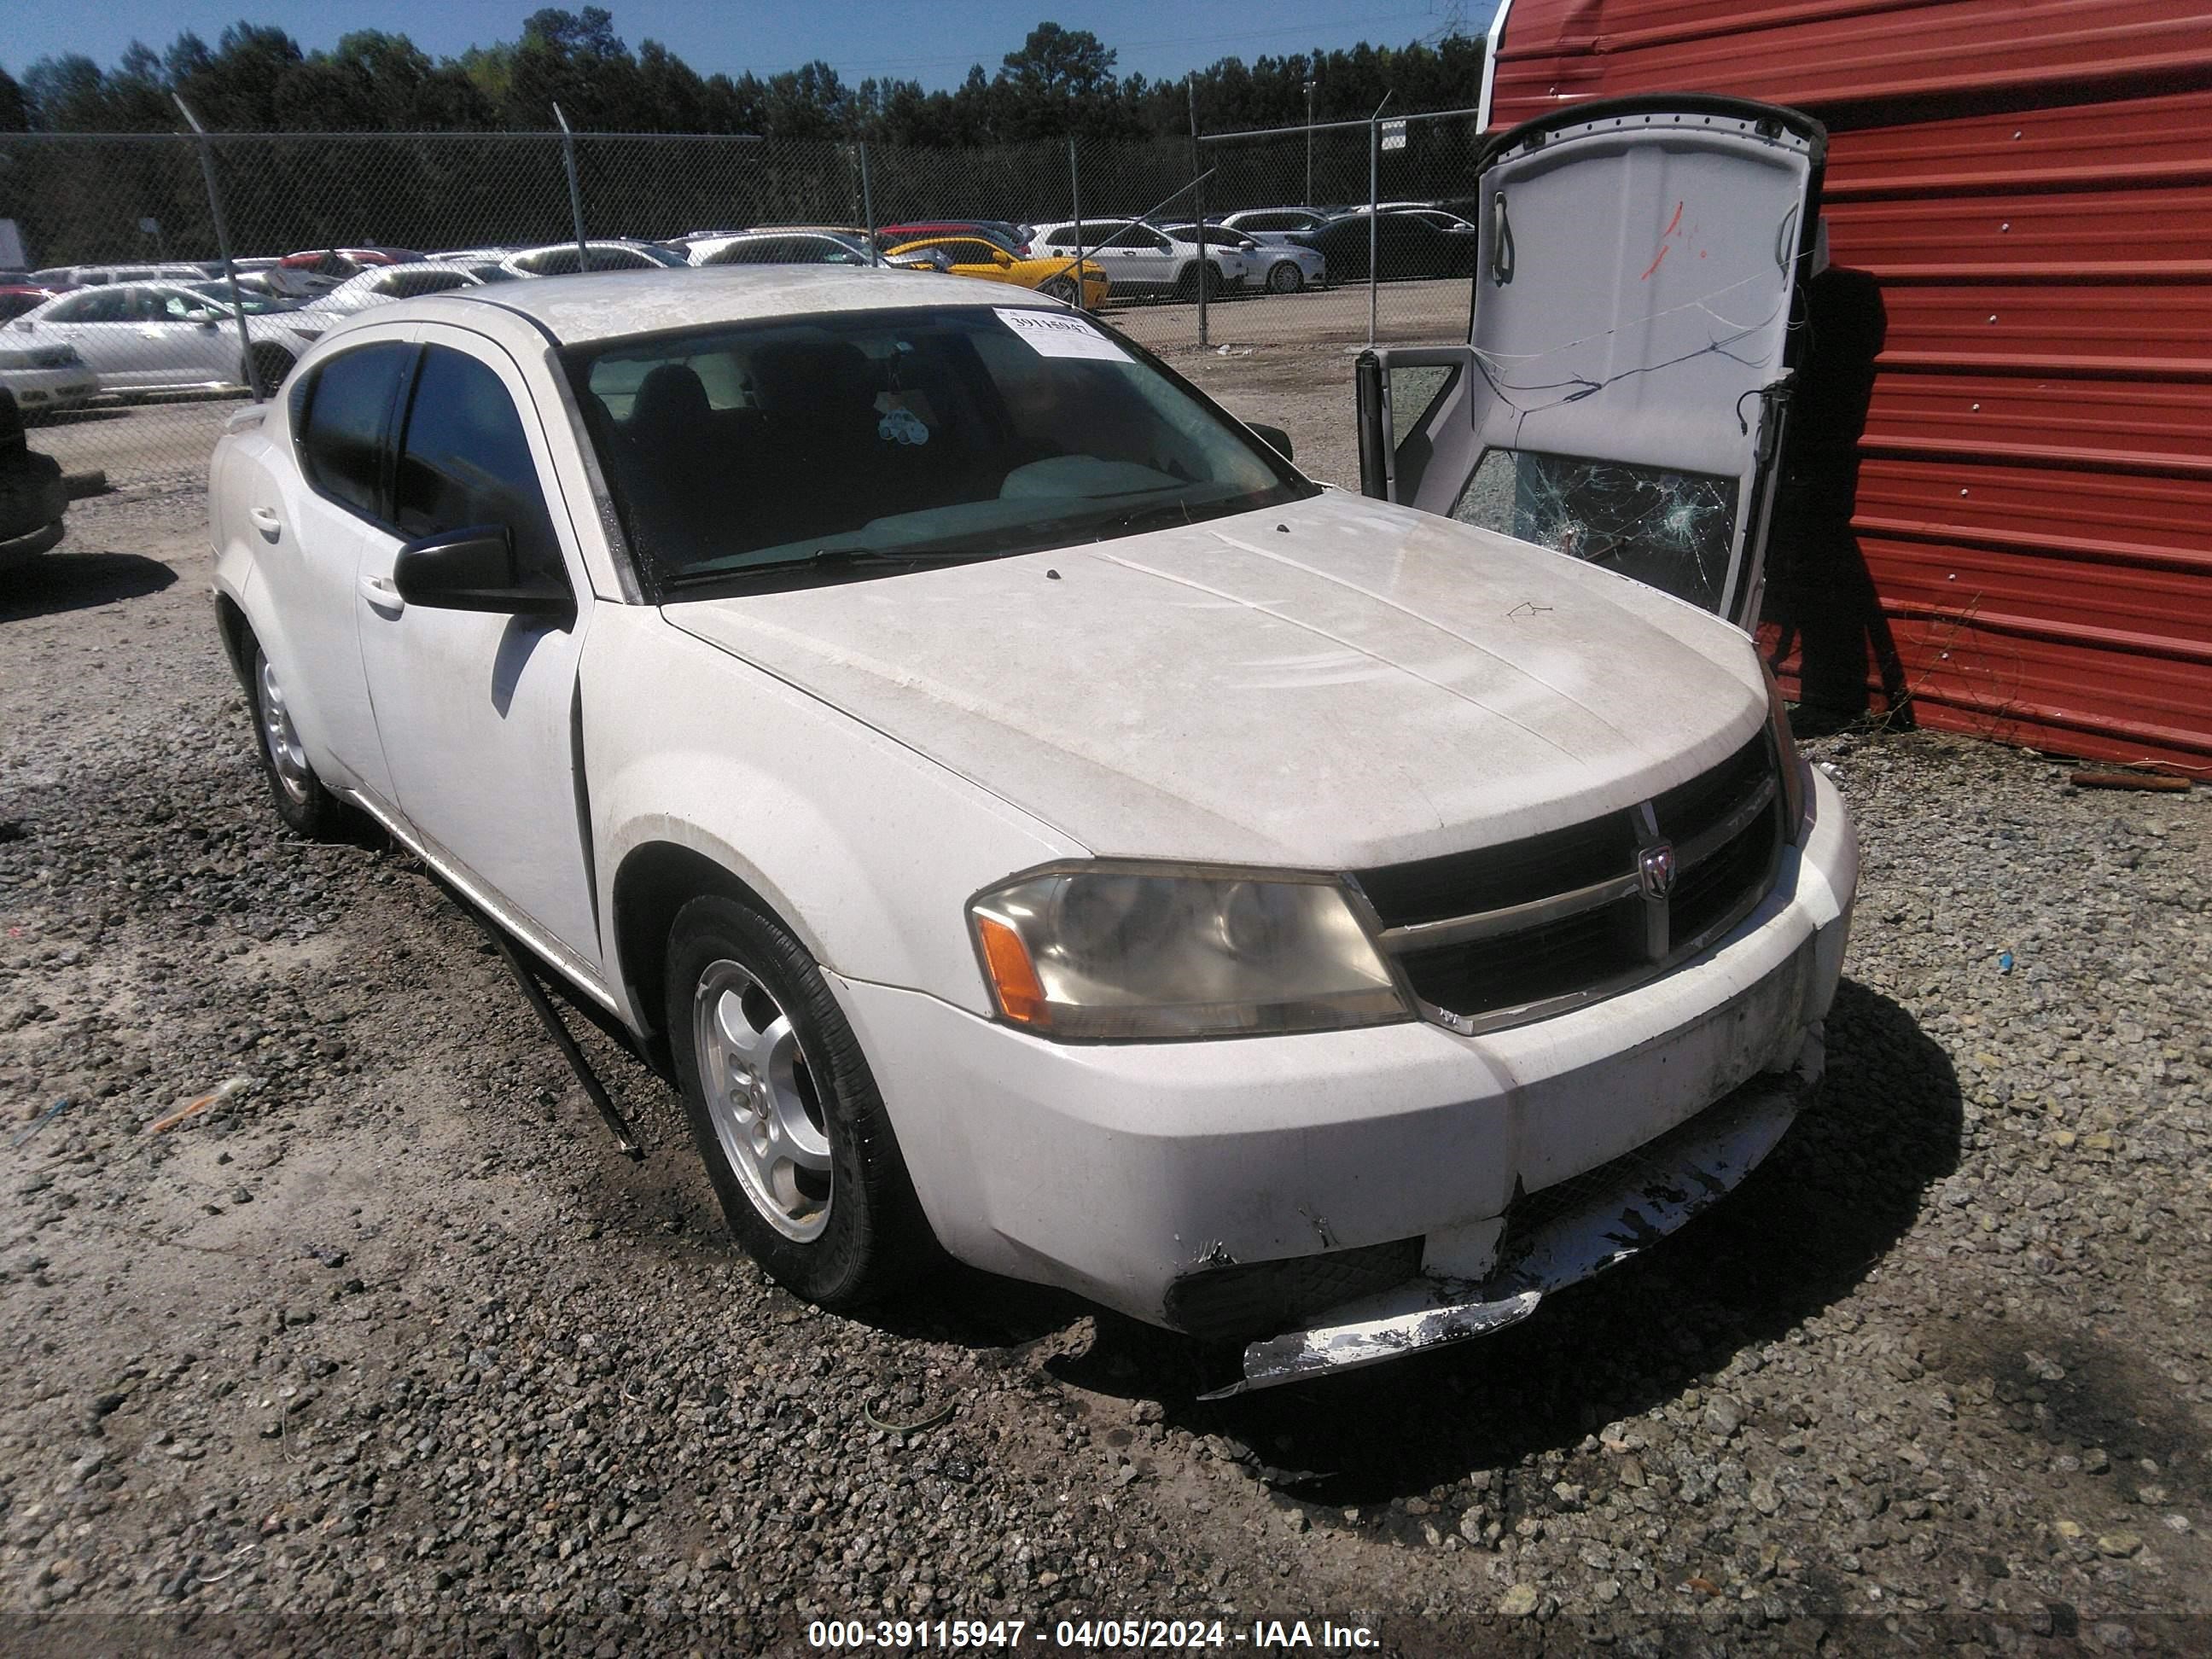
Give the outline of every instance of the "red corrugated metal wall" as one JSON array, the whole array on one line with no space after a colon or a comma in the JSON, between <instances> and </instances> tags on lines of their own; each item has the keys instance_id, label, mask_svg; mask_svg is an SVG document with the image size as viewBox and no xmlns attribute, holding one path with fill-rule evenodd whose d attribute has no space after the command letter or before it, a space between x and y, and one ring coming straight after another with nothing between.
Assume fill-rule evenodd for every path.
<instances>
[{"instance_id":1,"label":"red corrugated metal wall","mask_svg":"<svg viewBox=\"0 0 2212 1659\"><path fill-rule=\"evenodd\" d=\"M2202 776L2212 769L2212 5L2200 0L1511 0L1495 64L1493 129L1589 97L1661 91L1724 92L1802 107L1831 125L1825 204L1833 263L1867 270L1880 283L1888 324L1866 433L1855 525L1921 721L2078 756L2158 764Z\"/></svg>"}]
</instances>

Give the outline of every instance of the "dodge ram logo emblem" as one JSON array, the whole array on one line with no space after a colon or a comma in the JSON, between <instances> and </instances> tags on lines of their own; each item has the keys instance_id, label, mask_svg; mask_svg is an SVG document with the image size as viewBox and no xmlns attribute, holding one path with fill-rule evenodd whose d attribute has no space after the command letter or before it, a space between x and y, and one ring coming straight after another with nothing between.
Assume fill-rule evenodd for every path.
<instances>
[{"instance_id":1,"label":"dodge ram logo emblem","mask_svg":"<svg viewBox=\"0 0 2212 1659\"><path fill-rule=\"evenodd\" d=\"M1674 849L1671 843L1662 842L1639 852L1638 875L1642 892L1649 899L1658 900L1666 898L1673 888L1676 873Z\"/></svg>"}]
</instances>

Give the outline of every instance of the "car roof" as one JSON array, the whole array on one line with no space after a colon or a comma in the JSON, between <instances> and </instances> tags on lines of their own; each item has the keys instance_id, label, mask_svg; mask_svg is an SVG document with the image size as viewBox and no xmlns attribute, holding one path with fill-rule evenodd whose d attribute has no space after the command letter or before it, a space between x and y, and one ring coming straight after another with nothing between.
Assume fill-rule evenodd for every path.
<instances>
[{"instance_id":1,"label":"car roof","mask_svg":"<svg viewBox=\"0 0 2212 1659\"><path fill-rule=\"evenodd\" d=\"M921 307L938 309L1024 307L1058 310L1058 302L1016 287L976 283L973 295L935 274L843 266L805 264L718 266L595 273L490 286L399 301L362 314L381 324L411 320L489 323L489 312L525 319L562 345L589 343L685 328L838 313Z\"/></svg>"}]
</instances>

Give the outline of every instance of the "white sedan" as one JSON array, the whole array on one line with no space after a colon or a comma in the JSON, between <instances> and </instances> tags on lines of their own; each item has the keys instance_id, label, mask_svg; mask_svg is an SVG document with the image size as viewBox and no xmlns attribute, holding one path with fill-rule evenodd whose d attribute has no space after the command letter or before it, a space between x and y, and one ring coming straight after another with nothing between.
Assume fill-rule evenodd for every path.
<instances>
[{"instance_id":1,"label":"white sedan","mask_svg":"<svg viewBox=\"0 0 2212 1659\"><path fill-rule=\"evenodd\" d=\"M179 283L112 283L60 295L12 322L6 339L16 350L55 345L71 346L97 376L103 394L249 386L248 356L264 386L275 386L331 320L247 299L243 343L235 312L227 301Z\"/></svg>"},{"instance_id":2,"label":"white sedan","mask_svg":"<svg viewBox=\"0 0 2212 1659\"><path fill-rule=\"evenodd\" d=\"M839 1308L883 1295L946 1252L1182 1331L1251 1340L1241 1388L1492 1330L1674 1226L1736 1183L1785 1130L1820 1066L1819 1026L1837 985L1856 871L1852 833L1833 787L1799 761L1749 638L1653 588L1498 534L1320 486L1135 344L1038 297L883 270L787 267L550 279L390 304L343 324L304 358L277 399L235 416L213 459L210 498L220 631L251 701L275 809L310 836L366 811L629 1032L681 1089L696 1146L738 1240L797 1294Z\"/></svg>"}]
</instances>

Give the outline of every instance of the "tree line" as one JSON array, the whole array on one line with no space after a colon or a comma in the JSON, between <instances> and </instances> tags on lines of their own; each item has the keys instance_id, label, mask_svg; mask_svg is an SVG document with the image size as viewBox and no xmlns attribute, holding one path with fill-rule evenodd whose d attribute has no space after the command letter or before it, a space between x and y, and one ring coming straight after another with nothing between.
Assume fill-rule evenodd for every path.
<instances>
[{"instance_id":1,"label":"tree line","mask_svg":"<svg viewBox=\"0 0 2212 1659\"><path fill-rule=\"evenodd\" d=\"M1455 33L1437 42L1223 59L1182 81L1116 74L1117 52L1091 32L1042 21L992 74L975 64L957 88L930 91L914 80L870 77L851 85L826 61L772 75L701 74L656 40L628 47L603 7L577 11L547 7L526 18L519 39L435 61L403 34L371 30L346 33L331 50L308 52L281 28L242 22L225 29L214 47L186 32L161 53L137 42L107 69L77 53L39 58L17 80L0 69L0 131L169 132L179 125L172 94L181 95L209 129L237 131L524 131L550 128L556 103L576 130L726 134L933 147L970 147L1079 135L1088 141L1187 136L1193 103L1208 131L1366 117L1388 91L1400 112L1472 106L1480 88L1483 43Z\"/></svg>"}]
</instances>

